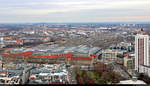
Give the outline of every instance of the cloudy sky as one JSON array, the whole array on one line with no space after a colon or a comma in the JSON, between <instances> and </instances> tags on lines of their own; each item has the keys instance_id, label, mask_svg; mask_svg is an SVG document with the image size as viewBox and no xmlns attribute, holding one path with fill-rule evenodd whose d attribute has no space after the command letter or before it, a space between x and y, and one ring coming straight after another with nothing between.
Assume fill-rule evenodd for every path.
<instances>
[{"instance_id":1,"label":"cloudy sky","mask_svg":"<svg viewBox=\"0 0 150 86\"><path fill-rule=\"evenodd\" d=\"M0 0L0 22L115 22L126 21L124 22L133 21L141 22L144 21L150 21L150 0Z\"/></svg>"}]
</instances>

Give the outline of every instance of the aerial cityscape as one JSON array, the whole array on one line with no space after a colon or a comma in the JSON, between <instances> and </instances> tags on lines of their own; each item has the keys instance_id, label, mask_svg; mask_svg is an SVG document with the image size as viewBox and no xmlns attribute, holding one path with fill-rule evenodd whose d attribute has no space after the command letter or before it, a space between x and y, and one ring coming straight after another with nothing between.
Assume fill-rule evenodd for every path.
<instances>
[{"instance_id":1,"label":"aerial cityscape","mask_svg":"<svg viewBox=\"0 0 150 86\"><path fill-rule=\"evenodd\" d=\"M111 84L115 85L130 84L139 84L150 85L150 48L149 44L150 28L150 16L146 14L150 13L150 5L150 1L146 0L141 1L139 0L135 0L131 1L127 0L114 0L114 2L109 2L112 0L103 0L99 1L93 0L83 0L82 2L78 0L37 0L37 2L30 0L16 0L10 1L6 0L4 1L0 1L0 67L0 84L58 84L106 84L104 85Z\"/></svg>"}]
</instances>

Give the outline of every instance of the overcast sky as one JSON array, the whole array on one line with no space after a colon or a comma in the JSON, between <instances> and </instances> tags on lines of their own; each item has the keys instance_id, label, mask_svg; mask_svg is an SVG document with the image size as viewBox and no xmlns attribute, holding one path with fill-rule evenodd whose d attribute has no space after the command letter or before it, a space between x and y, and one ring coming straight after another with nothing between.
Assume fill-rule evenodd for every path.
<instances>
[{"instance_id":1,"label":"overcast sky","mask_svg":"<svg viewBox=\"0 0 150 86\"><path fill-rule=\"evenodd\" d=\"M141 22L144 21L150 21L150 0L0 0L0 22L115 22L126 21L124 22L133 21Z\"/></svg>"}]
</instances>

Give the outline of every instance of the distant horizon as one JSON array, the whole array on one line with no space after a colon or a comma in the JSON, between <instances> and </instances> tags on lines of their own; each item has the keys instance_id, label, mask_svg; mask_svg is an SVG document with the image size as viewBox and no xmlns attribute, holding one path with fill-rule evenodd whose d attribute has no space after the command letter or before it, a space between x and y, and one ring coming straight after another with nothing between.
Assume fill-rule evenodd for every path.
<instances>
[{"instance_id":1,"label":"distant horizon","mask_svg":"<svg viewBox=\"0 0 150 86\"><path fill-rule=\"evenodd\" d=\"M128 21L130 22L126 21L117 22L113 21L115 22L108 21L106 22L0 22L0 24L35 24L39 23L43 24L41 23L52 24L70 24L83 23L87 24L90 23L120 23L124 24L122 23L127 24L144 24L142 23L146 24L144 23L149 24L150 24L150 21L130 21L132 22Z\"/></svg>"}]
</instances>

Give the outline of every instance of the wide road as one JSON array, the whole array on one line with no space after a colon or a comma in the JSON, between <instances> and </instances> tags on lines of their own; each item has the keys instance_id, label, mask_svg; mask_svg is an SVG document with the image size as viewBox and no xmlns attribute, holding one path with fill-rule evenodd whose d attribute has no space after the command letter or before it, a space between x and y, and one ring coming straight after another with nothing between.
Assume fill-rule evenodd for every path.
<instances>
[{"instance_id":1,"label":"wide road","mask_svg":"<svg viewBox=\"0 0 150 86\"><path fill-rule=\"evenodd\" d=\"M107 61L107 60L103 58L104 59L99 60L101 61L105 64L112 64L114 72L115 71L121 72L119 73L124 77L128 79L131 79L130 75L123 69L119 66L121 65L116 64L118 63Z\"/></svg>"},{"instance_id":2,"label":"wide road","mask_svg":"<svg viewBox=\"0 0 150 86\"><path fill-rule=\"evenodd\" d=\"M112 63L113 66L115 71L117 71L115 70L119 71L122 76L128 79L132 79L131 78L129 74L124 71L126 70L124 70L120 67L121 66L115 63Z\"/></svg>"}]
</instances>

